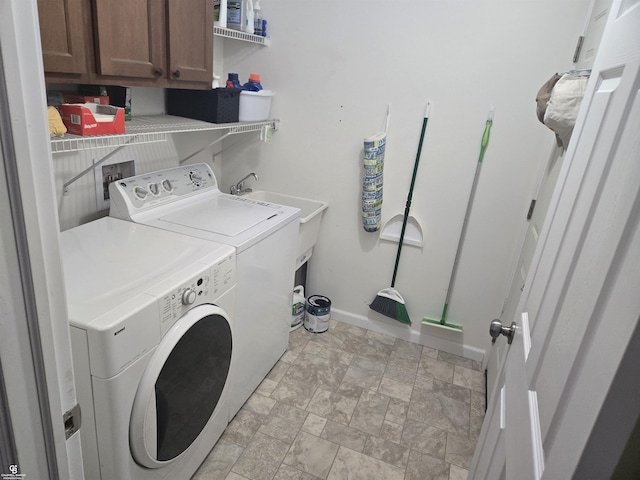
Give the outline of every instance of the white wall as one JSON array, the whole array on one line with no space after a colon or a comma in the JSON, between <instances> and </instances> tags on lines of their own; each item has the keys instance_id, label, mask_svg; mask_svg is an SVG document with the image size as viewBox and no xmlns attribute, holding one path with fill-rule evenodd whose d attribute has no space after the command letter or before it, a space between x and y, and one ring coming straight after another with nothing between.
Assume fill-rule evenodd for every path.
<instances>
[{"instance_id":1,"label":"white wall","mask_svg":"<svg viewBox=\"0 0 640 480\"><path fill-rule=\"evenodd\" d=\"M320 238L310 262L307 294L324 294L332 299L334 318L478 359L489 345L488 323L499 316L511 276L521 229L538 173L548 156L554 136L535 118L535 96L540 86L555 72L570 69L575 42L583 26L588 0L520 1L491 0L423 1L345 0L341 1L261 0L273 45L266 47L215 37L214 70L225 80L228 72L238 72L243 83L251 72L261 74L264 87L276 91L271 114L282 122L270 145L261 144L257 133L234 136L223 142L224 153L212 162L223 190L253 170L261 178L255 187L329 201ZM379 290L390 285L397 246L362 230L360 214L362 139L381 129L387 104L392 108L385 167L383 221L403 212L417 148L425 102L433 104L410 212L424 229L424 248L404 246L396 286L405 299L413 324L410 328L370 310L368 306ZM53 156L61 225L63 230L105 214L97 211L91 174L72 186L69 197L62 194L62 184L102 154L94 151ZM464 326L462 335L420 325L423 317L440 319L489 106L497 108L447 321ZM212 140L212 134L181 134L165 144L135 147L140 161L138 173L177 165L177 160ZM159 113L165 107L154 89L133 89L133 114ZM211 161L213 152L204 152L189 162Z\"/></svg>"},{"instance_id":2,"label":"white wall","mask_svg":"<svg viewBox=\"0 0 640 480\"><path fill-rule=\"evenodd\" d=\"M574 46L583 24L588 1L415 1L345 0L341 1L265 0L262 4L273 45L267 48L215 37L224 46L223 80L229 72L238 72L243 82L251 71L261 74L264 87L277 91L271 114L283 121L270 146L259 143L256 135L244 138L224 155L221 184L226 188L252 170L261 178L256 187L324 200L330 203L310 266L307 294L321 293L332 299L334 317L476 358L489 346L488 323L500 314L522 226L538 171L549 153L553 135L535 118L535 96L540 86L555 72L570 69ZM392 107L385 166L383 221L403 211L417 147L424 106L428 99L433 104L410 213L422 223L425 247L404 247L396 287L404 297L414 325L409 328L372 311L367 307L379 289L390 285L397 244L379 241L378 235L363 232L360 216L362 138L380 130L387 103ZM424 315L439 320L478 156L480 142L489 106L496 105L496 114L447 321L463 325L463 336L420 325Z\"/></svg>"}]
</instances>

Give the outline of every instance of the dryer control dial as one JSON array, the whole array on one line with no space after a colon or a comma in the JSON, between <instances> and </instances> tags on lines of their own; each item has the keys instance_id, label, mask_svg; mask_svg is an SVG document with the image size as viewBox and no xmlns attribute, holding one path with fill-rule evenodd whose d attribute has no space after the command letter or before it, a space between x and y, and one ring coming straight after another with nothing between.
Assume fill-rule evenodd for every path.
<instances>
[{"instance_id":1,"label":"dryer control dial","mask_svg":"<svg viewBox=\"0 0 640 480\"><path fill-rule=\"evenodd\" d=\"M192 305L195 301L197 297L196 291L189 287L183 291L182 296L182 304L185 305Z\"/></svg>"}]
</instances>

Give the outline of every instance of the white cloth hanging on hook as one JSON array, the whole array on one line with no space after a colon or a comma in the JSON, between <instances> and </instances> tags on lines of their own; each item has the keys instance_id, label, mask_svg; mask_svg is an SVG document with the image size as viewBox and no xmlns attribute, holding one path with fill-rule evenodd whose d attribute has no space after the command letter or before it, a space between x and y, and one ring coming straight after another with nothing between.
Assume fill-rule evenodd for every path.
<instances>
[{"instance_id":1,"label":"white cloth hanging on hook","mask_svg":"<svg viewBox=\"0 0 640 480\"><path fill-rule=\"evenodd\" d=\"M568 145L574 128L581 103L585 93L588 80L588 76L581 76L568 73L560 78L552 89L551 93L544 116L544 124L556 133L560 146L566 149Z\"/></svg>"}]
</instances>

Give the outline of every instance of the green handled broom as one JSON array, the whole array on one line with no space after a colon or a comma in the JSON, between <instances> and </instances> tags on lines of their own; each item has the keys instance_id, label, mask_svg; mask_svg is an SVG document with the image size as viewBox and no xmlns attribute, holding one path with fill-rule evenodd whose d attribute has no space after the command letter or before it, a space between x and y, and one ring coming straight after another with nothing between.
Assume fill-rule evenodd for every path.
<instances>
[{"instance_id":1,"label":"green handled broom","mask_svg":"<svg viewBox=\"0 0 640 480\"><path fill-rule=\"evenodd\" d=\"M393 274L390 288L380 290L370 305L371 309L388 317L399 321L399 322L411 325L411 321L406 308L405 301L398 291L394 289L405 232L408 219L415 181L430 110L430 103L427 103L424 115L419 143L412 176L410 187L407 198L397 252Z\"/></svg>"},{"instance_id":2,"label":"green handled broom","mask_svg":"<svg viewBox=\"0 0 640 480\"><path fill-rule=\"evenodd\" d=\"M481 146L475 174L466 210L461 233L456 253L443 309L442 315L440 320L434 320L426 318L422 319L423 324L437 327L452 331L462 332L463 328L460 325L448 323L446 321L449 304L456 277L460 254L464 243L468 222L474 199L485 151L489 141L490 131L493 121L495 108L491 106L487 119L481 142Z\"/></svg>"}]
</instances>

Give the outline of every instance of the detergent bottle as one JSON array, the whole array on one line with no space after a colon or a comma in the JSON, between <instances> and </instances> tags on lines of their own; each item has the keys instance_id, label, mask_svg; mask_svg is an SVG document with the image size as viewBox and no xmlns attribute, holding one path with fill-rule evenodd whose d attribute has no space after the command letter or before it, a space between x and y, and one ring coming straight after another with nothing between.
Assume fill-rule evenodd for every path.
<instances>
[{"instance_id":1,"label":"detergent bottle","mask_svg":"<svg viewBox=\"0 0 640 480\"><path fill-rule=\"evenodd\" d=\"M261 82L260 74L250 73L249 77L248 82L242 85L243 90L251 91L253 92L257 92L263 89Z\"/></svg>"},{"instance_id":2,"label":"detergent bottle","mask_svg":"<svg viewBox=\"0 0 640 480\"><path fill-rule=\"evenodd\" d=\"M236 88L241 89L242 87L239 82L238 74L236 73L228 73L228 78L226 82L226 88Z\"/></svg>"},{"instance_id":3,"label":"detergent bottle","mask_svg":"<svg viewBox=\"0 0 640 480\"><path fill-rule=\"evenodd\" d=\"M256 0L254 7L254 34L257 35L264 36L262 32L262 26L263 16L260 3L260 0Z\"/></svg>"},{"instance_id":4,"label":"detergent bottle","mask_svg":"<svg viewBox=\"0 0 640 480\"><path fill-rule=\"evenodd\" d=\"M304 321L305 313L305 304L306 300L304 294L304 287L301 285L297 285L299 286L294 287L293 293L292 314L292 318L290 332L300 327Z\"/></svg>"},{"instance_id":5,"label":"detergent bottle","mask_svg":"<svg viewBox=\"0 0 640 480\"><path fill-rule=\"evenodd\" d=\"M244 0L227 0L227 28L243 31L244 23L246 20L246 13Z\"/></svg>"}]
</instances>

